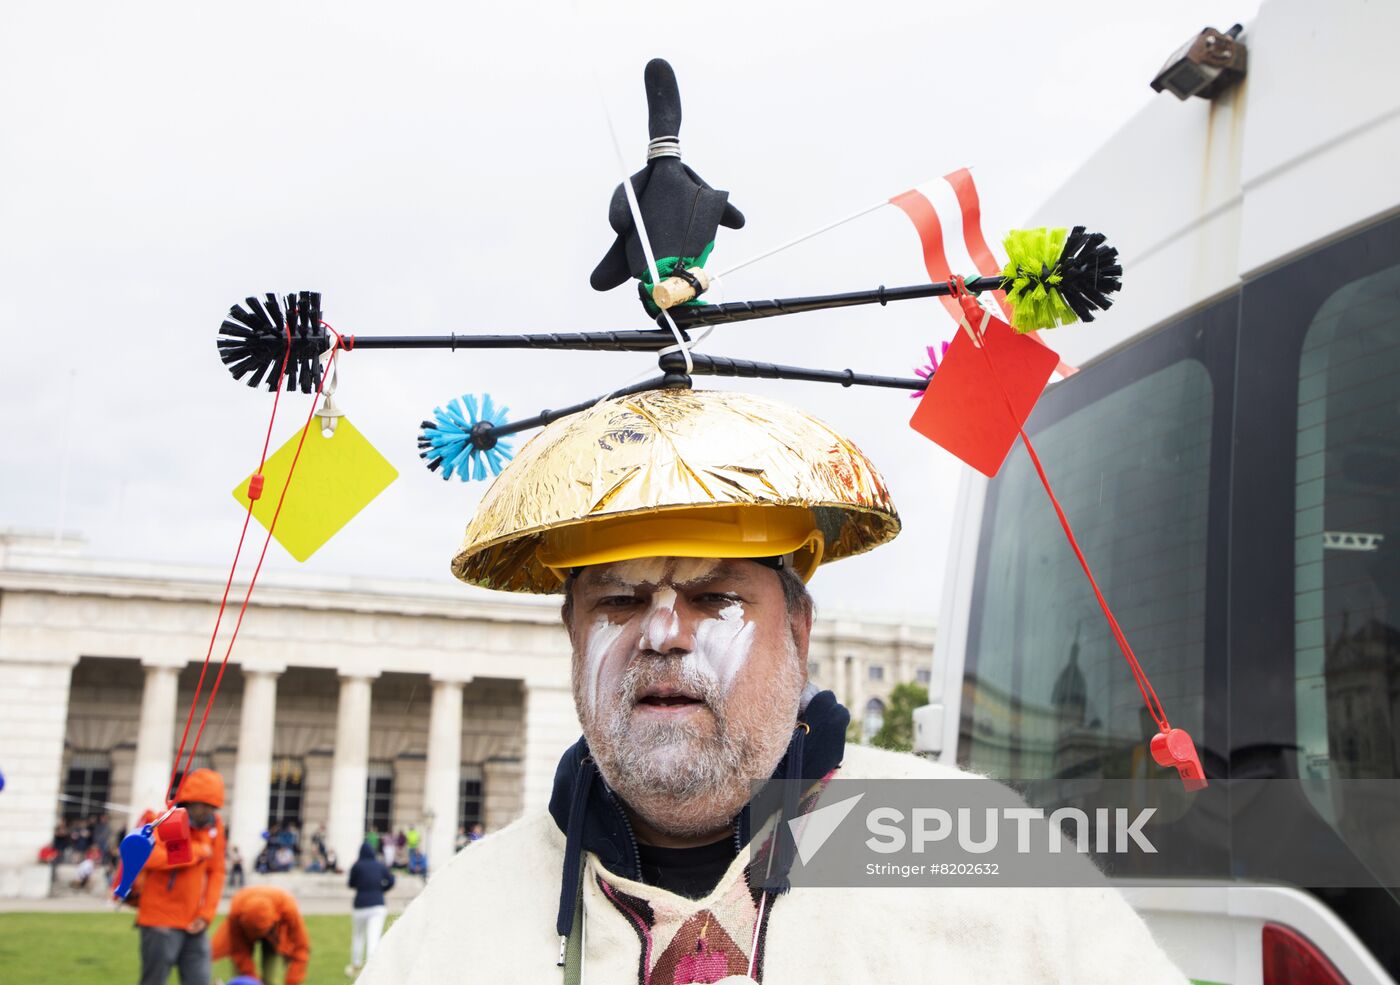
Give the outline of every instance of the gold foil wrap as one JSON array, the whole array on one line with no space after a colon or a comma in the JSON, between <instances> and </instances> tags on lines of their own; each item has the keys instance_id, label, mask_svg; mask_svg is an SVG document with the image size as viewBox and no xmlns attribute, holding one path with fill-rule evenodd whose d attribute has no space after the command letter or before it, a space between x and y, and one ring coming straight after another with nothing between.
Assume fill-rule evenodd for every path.
<instances>
[{"instance_id":1,"label":"gold foil wrap","mask_svg":"<svg viewBox=\"0 0 1400 985\"><path fill-rule=\"evenodd\" d=\"M550 594L560 590L559 578L535 557L543 533L555 528L641 512L737 504L811 507L825 538L824 562L861 553L893 538L901 527L883 478L856 446L820 421L792 407L747 394L699 390L655 390L602 402L589 410L553 422L530 440L487 490L466 530L464 542L452 563L453 574L465 582L496 590Z\"/></svg>"}]
</instances>

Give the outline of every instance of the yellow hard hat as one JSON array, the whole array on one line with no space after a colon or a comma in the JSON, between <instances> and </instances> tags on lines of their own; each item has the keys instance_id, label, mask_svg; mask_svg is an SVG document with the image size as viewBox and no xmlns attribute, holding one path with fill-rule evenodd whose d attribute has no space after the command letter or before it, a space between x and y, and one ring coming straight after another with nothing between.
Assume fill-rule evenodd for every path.
<instances>
[{"instance_id":1,"label":"yellow hard hat","mask_svg":"<svg viewBox=\"0 0 1400 985\"><path fill-rule=\"evenodd\" d=\"M825 542L811 509L798 506L774 506L760 509L750 505L720 505L704 507L684 507L618 516L605 521L564 525L544 533L535 557L561 577L571 568L649 557L724 558L762 558L794 554L792 565L805 582L821 562Z\"/></svg>"},{"instance_id":2,"label":"yellow hard hat","mask_svg":"<svg viewBox=\"0 0 1400 985\"><path fill-rule=\"evenodd\" d=\"M452 566L455 576L469 583L498 590L555 593L570 568L648 557L760 558L791 555L793 568L806 580L819 564L866 551L896 536L900 525L883 479L860 450L828 426L795 408L751 395L718 391L656 390L601 402L588 410L554 422L529 441L485 493Z\"/></svg>"}]
</instances>

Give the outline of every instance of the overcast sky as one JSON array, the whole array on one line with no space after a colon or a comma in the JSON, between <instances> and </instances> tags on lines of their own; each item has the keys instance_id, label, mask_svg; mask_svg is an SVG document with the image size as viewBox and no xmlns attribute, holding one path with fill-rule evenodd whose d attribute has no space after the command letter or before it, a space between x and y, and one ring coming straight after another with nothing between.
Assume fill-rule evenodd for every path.
<instances>
[{"instance_id":1,"label":"overcast sky","mask_svg":"<svg viewBox=\"0 0 1400 985\"><path fill-rule=\"evenodd\" d=\"M85 536L91 556L228 565L242 518L229 490L255 466L271 397L232 382L213 345L223 311L250 293L322 290L327 321L361 335L631 329L647 327L631 288L597 295L587 276L612 239L605 208L620 175L602 106L613 115L630 171L643 164L647 134L642 68L650 56L668 57L680 79L685 160L747 215L744 231L722 230L710 265L714 270L960 166L974 169L990 240L1021 221L1131 115L1156 96L1147 85L1166 57L1199 29L1252 18L1258 0L1176 4L998 2L994 4L854 3L654 5L569 4L9 3L0 12L0 462L0 528L67 529ZM451 581L447 565L484 484L445 483L422 468L414 442L418 423L434 406L462 393L490 392L519 416L588 398L638 376L652 363L645 354L359 352L342 360L339 402L401 477L304 566L308 571ZM800 405L849 434L886 473L906 527L892 546L824 569L812 585L821 605L936 615L959 465L906 426L913 403L904 393L779 383L735 385ZM940 306L931 300L719 328L704 352L905 376L950 328ZM887 208L728 278L728 299L849 290L924 279L917 240L903 214ZM311 398L298 395L281 413L274 446L293 433ZM300 567L274 544L269 569Z\"/></svg>"}]
</instances>

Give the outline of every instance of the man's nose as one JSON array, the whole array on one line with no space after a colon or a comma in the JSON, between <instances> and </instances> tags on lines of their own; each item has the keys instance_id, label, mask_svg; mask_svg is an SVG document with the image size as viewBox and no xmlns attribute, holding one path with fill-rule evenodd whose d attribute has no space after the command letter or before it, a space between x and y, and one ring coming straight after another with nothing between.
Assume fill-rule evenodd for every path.
<instances>
[{"instance_id":1,"label":"man's nose","mask_svg":"<svg viewBox=\"0 0 1400 985\"><path fill-rule=\"evenodd\" d=\"M683 602L678 601L674 592L663 591L656 594L645 617L642 629L641 645L643 652L655 653L663 656L690 653L694 647L695 620Z\"/></svg>"}]
</instances>

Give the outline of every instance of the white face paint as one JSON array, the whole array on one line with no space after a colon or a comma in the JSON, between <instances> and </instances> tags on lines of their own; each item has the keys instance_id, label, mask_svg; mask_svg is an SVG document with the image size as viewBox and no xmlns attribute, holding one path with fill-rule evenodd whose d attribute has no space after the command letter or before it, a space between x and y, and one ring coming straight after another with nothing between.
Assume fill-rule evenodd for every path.
<instances>
[{"instance_id":1,"label":"white face paint","mask_svg":"<svg viewBox=\"0 0 1400 985\"><path fill-rule=\"evenodd\" d=\"M616 661L608 661L607 657L627 626L612 623L606 615L602 615L592 624L585 655L586 695L588 708L591 714L596 711L600 682L605 666Z\"/></svg>"},{"instance_id":2,"label":"white face paint","mask_svg":"<svg viewBox=\"0 0 1400 985\"><path fill-rule=\"evenodd\" d=\"M668 647L668 642L676 637L680 629L680 617L675 611L677 595L674 589L664 588L657 590L653 596L651 606L643 620L641 638L648 649L658 652L664 652Z\"/></svg>"},{"instance_id":3,"label":"white face paint","mask_svg":"<svg viewBox=\"0 0 1400 985\"><path fill-rule=\"evenodd\" d=\"M613 577L631 585L652 584L661 584L674 560L674 559L662 557L650 557L618 562L610 567L609 574Z\"/></svg>"},{"instance_id":4,"label":"white face paint","mask_svg":"<svg viewBox=\"0 0 1400 985\"><path fill-rule=\"evenodd\" d=\"M727 569L723 560L663 557L609 564L584 582L583 619L570 624L575 633L575 693L584 731L601 773L612 789L655 829L686 837L723 831L750 794L750 782L769 776L787 747L803 681L796 632L786 626L781 597L771 583L750 583L737 597L729 595L729 578L715 577ZM639 695L675 688L704 702L638 700Z\"/></svg>"},{"instance_id":5,"label":"white face paint","mask_svg":"<svg viewBox=\"0 0 1400 985\"><path fill-rule=\"evenodd\" d=\"M674 558L668 559L670 581L674 584L684 587L703 578L709 577L722 563L720 559L700 558Z\"/></svg>"},{"instance_id":6,"label":"white face paint","mask_svg":"<svg viewBox=\"0 0 1400 985\"><path fill-rule=\"evenodd\" d=\"M620 582L619 591L635 591L644 586L654 586L647 608L623 623L615 623L604 613L594 621L585 650L586 704L590 713L596 713L600 695L612 694L631 660L643 651L666 654L681 631L681 616L676 610L678 588L683 590L699 580L710 577L723 562L718 559L686 558L641 558L612 565L608 577ZM694 625L692 647L683 660L686 669L718 682L720 694L727 694L747 659L754 639L755 627L746 620L743 604L736 601L722 607L716 616L700 620Z\"/></svg>"},{"instance_id":7,"label":"white face paint","mask_svg":"<svg viewBox=\"0 0 1400 985\"><path fill-rule=\"evenodd\" d=\"M720 610L718 618L705 619L696 626L694 651L685 658L688 665L692 663L700 672L719 679L723 693L728 693L739 671L746 662L753 642L755 629L754 625L746 621L742 603L734 602Z\"/></svg>"}]
</instances>

